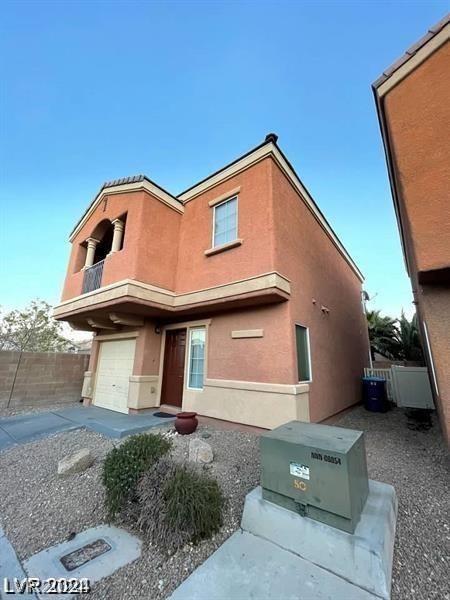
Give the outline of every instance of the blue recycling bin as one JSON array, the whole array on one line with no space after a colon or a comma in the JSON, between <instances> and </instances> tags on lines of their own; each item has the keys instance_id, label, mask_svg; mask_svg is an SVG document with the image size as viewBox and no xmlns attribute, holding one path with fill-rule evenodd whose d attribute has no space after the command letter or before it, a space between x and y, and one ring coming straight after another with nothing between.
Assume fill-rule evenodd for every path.
<instances>
[{"instance_id":1,"label":"blue recycling bin","mask_svg":"<svg viewBox=\"0 0 450 600\"><path fill-rule=\"evenodd\" d=\"M373 412L385 412L388 410L388 406L386 390L386 380L380 377L371 376L369 377L363 377L363 401L366 409Z\"/></svg>"}]
</instances>

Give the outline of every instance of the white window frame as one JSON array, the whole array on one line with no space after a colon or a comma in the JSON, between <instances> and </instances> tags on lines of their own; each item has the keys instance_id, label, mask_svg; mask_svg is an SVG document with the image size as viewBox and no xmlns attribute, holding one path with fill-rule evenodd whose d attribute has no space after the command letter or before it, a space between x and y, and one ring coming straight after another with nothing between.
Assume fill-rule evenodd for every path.
<instances>
[{"instance_id":1,"label":"white window frame","mask_svg":"<svg viewBox=\"0 0 450 600\"><path fill-rule=\"evenodd\" d=\"M203 392L204 388L204 384L206 373L206 363L207 341L207 328L206 324L201 326L191 327L188 328L188 350L187 357L186 380L186 389L198 392ZM205 333L205 345L204 350L205 354L203 363L204 367L203 372L203 384L201 388L193 387L189 385L190 380L191 368L191 337L193 332L198 330L203 330Z\"/></svg>"},{"instance_id":2,"label":"white window frame","mask_svg":"<svg viewBox=\"0 0 450 600\"><path fill-rule=\"evenodd\" d=\"M313 381L312 370L311 350L310 337L310 331L308 326L298 322L294 322L294 339L296 355L296 360L297 378L298 376L298 351L297 346L296 327L298 326L303 328L306 330L307 350L309 365L309 380L298 380L299 383L310 383Z\"/></svg>"},{"instance_id":3,"label":"white window frame","mask_svg":"<svg viewBox=\"0 0 450 600\"><path fill-rule=\"evenodd\" d=\"M227 198L219 203L213 206L213 220L212 235L212 239L211 248L216 248L228 244L232 243L239 238L238 234L238 230L239 222L238 224L239 204L239 198L238 194L236 194ZM215 245L215 221L216 209L226 203L236 199L236 231L234 240L229 240L223 244L219 244Z\"/></svg>"}]
</instances>

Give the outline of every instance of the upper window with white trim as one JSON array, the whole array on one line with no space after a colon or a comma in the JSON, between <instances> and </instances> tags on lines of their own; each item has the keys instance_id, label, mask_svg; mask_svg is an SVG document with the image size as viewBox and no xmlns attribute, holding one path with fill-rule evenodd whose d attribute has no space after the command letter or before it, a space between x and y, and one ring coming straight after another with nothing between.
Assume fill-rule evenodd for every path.
<instances>
[{"instance_id":1,"label":"upper window with white trim","mask_svg":"<svg viewBox=\"0 0 450 600\"><path fill-rule=\"evenodd\" d=\"M237 239L237 231L238 217L237 213L238 205L238 197L235 196L215 206L214 207L213 230L213 248L233 241Z\"/></svg>"}]
</instances>

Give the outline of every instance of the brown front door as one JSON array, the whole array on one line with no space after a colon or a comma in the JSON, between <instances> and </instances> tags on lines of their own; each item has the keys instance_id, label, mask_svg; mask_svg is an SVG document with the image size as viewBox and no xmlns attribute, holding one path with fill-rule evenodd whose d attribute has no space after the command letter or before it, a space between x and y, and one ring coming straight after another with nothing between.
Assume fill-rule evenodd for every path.
<instances>
[{"instance_id":1,"label":"brown front door","mask_svg":"<svg viewBox=\"0 0 450 600\"><path fill-rule=\"evenodd\" d=\"M166 334L163 370L163 376L161 396L161 404L166 404L181 407L182 401L184 378L185 351L186 347L186 329L181 329L177 330L168 330Z\"/></svg>"}]
</instances>

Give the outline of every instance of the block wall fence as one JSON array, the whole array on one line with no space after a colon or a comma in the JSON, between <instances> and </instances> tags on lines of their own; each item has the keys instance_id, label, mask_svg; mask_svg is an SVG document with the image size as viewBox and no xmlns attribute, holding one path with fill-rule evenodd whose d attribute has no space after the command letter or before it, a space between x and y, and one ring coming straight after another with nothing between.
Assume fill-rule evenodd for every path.
<instances>
[{"instance_id":1,"label":"block wall fence","mask_svg":"<svg viewBox=\"0 0 450 600\"><path fill-rule=\"evenodd\" d=\"M73 402L80 399L84 373L88 368L89 354L57 353L40 353L4 351L0 351L0 408L5 408L9 404L10 408L39 406L52 402Z\"/></svg>"}]
</instances>

